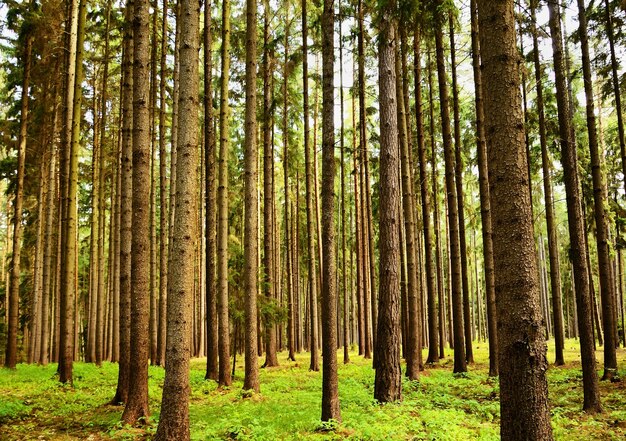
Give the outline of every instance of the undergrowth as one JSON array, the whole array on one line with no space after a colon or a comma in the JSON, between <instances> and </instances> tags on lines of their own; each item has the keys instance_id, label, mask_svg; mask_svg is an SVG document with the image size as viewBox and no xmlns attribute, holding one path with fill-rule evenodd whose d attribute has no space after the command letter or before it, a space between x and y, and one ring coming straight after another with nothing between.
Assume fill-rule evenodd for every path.
<instances>
[{"instance_id":1,"label":"undergrowth","mask_svg":"<svg viewBox=\"0 0 626 441\"><path fill-rule=\"evenodd\" d=\"M465 376L452 375L452 361L449 356L423 371L419 381L403 380L403 401L393 404L380 405L373 398L374 373L370 361L351 353L351 363L343 366L339 352L339 388L342 422L320 423L321 401L321 372L309 372L308 353L297 354L297 362L287 361L286 352L279 355L280 367L261 370L261 393L252 396L242 393L243 365L239 362L233 384L230 388L218 388L216 382L204 380L204 359L192 360L190 380L192 390L190 404L191 435L193 440L299 440L303 439L322 440L352 439L357 440L499 440L499 421L498 380L487 377L488 367L487 343L475 342L475 362ZM149 384L151 419L141 428L126 427L119 422L123 407L106 404L114 395L117 377L117 364L105 363L100 369L91 364L75 363L74 387L59 385L54 363L45 367L21 364L15 371L0 370L0 440L134 440L149 439L156 430L164 371L156 367L149 368ZM603 414L587 415L582 412L582 381L578 343L570 339L566 344L565 358L568 363L561 367L549 366L548 375L553 428L556 439L571 440L588 439L609 440L626 438L626 382L617 383L601 382ZM618 350L620 367L626 367L626 352ZM551 350L548 356L551 362L554 358ZM600 350L596 359L603 360Z\"/></svg>"}]
</instances>

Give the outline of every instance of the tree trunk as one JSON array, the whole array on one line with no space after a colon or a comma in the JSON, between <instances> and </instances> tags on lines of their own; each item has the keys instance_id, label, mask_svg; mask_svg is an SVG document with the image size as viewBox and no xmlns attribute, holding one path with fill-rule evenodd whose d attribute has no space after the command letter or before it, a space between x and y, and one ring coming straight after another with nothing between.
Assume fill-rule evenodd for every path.
<instances>
[{"instance_id":1,"label":"tree trunk","mask_svg":"<svg viewBox=\"0 0 626 441\"><path fill-rule=\"evenodd\" d=\"M611 262L609 244L608 222L605 205L608 202L604 184L604 174L601 168L598 144L591 69L586 12L584 1L578 0L579 19L579 34L581 39L582 61L586 106L587 125L592 173L594 204L594 213L596 225L596 238L599 272L600 288L604 338L604 373L601 380L617 378L616 338L615 307L615 290L611 275Z\"/></svg>"},{"instance_id":2,"label":"tree trunk","mask_svg":"<svg viewBox=\"0 0 626 441\"><path fill-rule=\"evenodd\" d=\"M489 343L489 376L498 376L498 343L494 271L493 246L490 197L487 157L487 149L485 133L482 82L482 73L480 69L480 46L476 0L471 0L471 30L472 60L474 79L475 97L477 153L479 176L479 184L481 215L485 280L487 315L487 323Z\"/></svg>"},{"instance_id":3,"label":"tree trunk","mask_svg":"<svg viewBox=\"0 0 626 441\"><path fill-rule=\"evenodd\" d=\"M442 28L443 20L443 12L439 10L439 25L435 31L436 57L439 88L441 118L445 165L445 174L447 189L447 202L450 233L449 240L450 245L451 285L451 293L453 305L454 351L454 373L467 371L465 354L462 281L461 262L461 256L457 194L457 188L455 182L455 155L452 143L450 128L449 101L443 42L443 32ZM441 6L441 0L436 3Z\"/></svg>"},{"instance_id":4,"label":"tree trunk","mask_svg":"<svg viewBox=\"0 0 626 441\"><path fill-rule=\"evenodd\" d=\"M10 270L10 290L8 294L8 330L5 361L5 367L15 370L17 361L17 339L19 315L19 297L21 281L21 275L22 219L24 175L27 141L28 116L29 108L29 92L31 72L31 59L33 38L29 33L26 37L24 44L22 90L20 120L20 128L18 144L18 156L17 185L15 190L13 222L12 255Z\"/></svg>"},{"instance_id":5,"label":"tree trunk","mask_svg":"<svg viewBox=\"0 0 626 441\"><path fill-rule=\"evenodd\" d=\"M550 277L554 323L555 348L556 356L555 365L559 366L564 364L563 350L564 346L564 334L563 329L560 270L558 237L557 236L551 177L551 162L548 151L544 108L542 75L539 54L539 49L536 25L536 16L537 0L531 0L531 23L533 38L533 55L534 59L538 116L541 148L546 218L550 267Z\"/></svg>"},{"instance_id":6,"label":"tree trunk","mask_svg":"<svg viewBox=\"0 0 626 441\"><path fill-rule=\"evenodd\" d=\"M220 148L218 164L218 182L217 197L218 220L217 241L217 278L219 337L219 383L222 387L231 385L230 364L229 308L228 303L228 164L230 131L229 86L230 54L230 0L224 0L222 4L222 36L221 61L222 65L221 72L222 78L220 100Z\"/></svg>"},{"instance_id":7,"label":"tree trunk","mask_svg":"<svg viewBox=\"0 0 626 441\"><path fill-rule=\"evenodd\" d=\"M190 390L189 382L190 328L194 287L194 256L197 230L198 194L198 106L199 94L198 90L199 12L199 3L189 0L181 0L179 20L181 44L180 49L180 89L179 102L180 116L178 121L177 144L178 150L176 182L178 208L174 217L172 251L176 264L170 267L167 303L167 330L166 369L160 418L155 440L189 440L190 436L188 407Z\"/></svg>"},{"instance_id":8,"label":"tree trunk","mask_svg":"<svg viewBox=\"0 0 626 441\"><path fill-rule=\"evenodd\" d=\"M149 87L150 58L149 53L149 0L134 0L133 23L133 104L132 137L132 221L131 262L131 287L132 285L130 324L130 372L128 400L122 416L124 423L132 425L148 417L148 378L150 263L150 231L149 200L145 197L149 194L151 185L150 166Z\"/></svg>"},{"instance_id":9,"label":"tree trunk","mask_svg":"<svg viewBox=\"0 0 626 441\"><path fill-rule=\"evenodd\" d=\"M458 210L459 240L461 264L461 272L463 303L465 354L467 363L473 363L472 334L473 330L472 315L470 305L470 295L468 275L467 250L465 228L464 203L463 180L463 163L461 151L461 136L457 77L454 22L452 14L449 14L449 26L452 82L452 90L454 125L455 180Z\"/></svg>"},{"instance_id":10,"label":"tree trunk","mask_svg":"<svg viewBox=\"0 0 626 441\"><path fill-rule=\"evenodd\" d=\"M538 298L539 292L536 257L533 234L525 150L523 116L521 110L518 67L519 59L516 42L513 2L495 2L479 0L478 5L482 61L485 84L485 129L490 147L488 158L492 209L495 281L499 335L501 437L508 440L553 439L548 400L546 344L542 329L542 317Z\"/></svg>"},{"instance_id":11,"label":"tree trunk","mask_svg":"<svg viewBox=\"0 0 626 441\"><path fill-rule=\"evenodd\" d=\"M421 56L421 32L417 29L414 34L414 80L417 150L419 165L419 179L422 204L422 223L424 239L424 250L425 254L424 262L426 281L428 312L428 355L426 363L437 363L439 356L438 313L435 271L433 267L433 243L431 227L430 200L428 192L427 160L424 142L422 94L421 83L422 79Z\"/></svg>"},{"instance_id":12,"label":"tree trunk","mask_svg":"<svg viewBox=\"0 0 626 441\"><path fill-rule=\"evenodd\" d=\"M336 170L335 160L334 103L334 0L324 0L322 16L322 91L323 95L322 136L322 217L321 221L322 233L321 237L323 250L321 298L322 302L323 362L322 401L322 421L341 421L338 391L337 358L337 332L336 328L337 312L337 300L335 275L336 271L335 254L335 238L336 234L334 218L334 206L335 202L334 185Z\"/></svg>"},{"instance_id":13,"label":"tree trunk","mask_svg":"<svg viewBox=\"0 0 626 441\"><path fill-rule=\"evenodd\" d=\"M121 163L120 226L120 271L119 278L120 282L119 313L119 368L116 394L112 400L113 404L127 403L128 397L130 374L130 319L131 273L132 210L132 126L133 98L132 94L133 84L133 30L131 25L133 14L134 0L127 0L124 25L122 71L123 78L121 90L122 94L122 140Z\"/></svg>"},{"instance_id":14,"label":"tree trunk","mask_svg":"<svg viewBox=\"0 0 626 441\"><path fill-rule=\"evenodd\" d=\"M258 275L258 195L257 188L258 166L256 106L256 89L257 67L256 57L257 39L257 7L256 0L246 0L246 68L245 91L245 132L244 155L244 202L245 206L244 231L244 267L243 271L245 300L245 375L243 389L259 392L257 338L257 307Z\"/></svg>"},{"instance_id":15,"label":"tree trunk","mask_svg":"<svg viewBox=\"0 0 626 441\"><path fill-rule=\"evenodd\" d=\"M381 145L380 160L380 208L379 246L380 257L379 264L380 284L376 349L377 355L374 398L381 402L393 402L401 399L400 338L400 242L399 238L400 216L399 153L397 125L397 103L395 99L396 80L395 75L395 59L397 38L395 16L397 7L395 0L382 2L379 6L379 81Z\"/></svg>"}]
</instances>

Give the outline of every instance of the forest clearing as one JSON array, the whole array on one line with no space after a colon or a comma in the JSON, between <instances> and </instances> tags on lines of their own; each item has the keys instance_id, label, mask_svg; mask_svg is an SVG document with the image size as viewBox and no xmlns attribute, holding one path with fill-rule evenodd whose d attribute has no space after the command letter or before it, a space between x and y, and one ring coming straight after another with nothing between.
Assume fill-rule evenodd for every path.
<instances>
[{"instance_id":1,"label":"forest clearing","mask_svg":"<svg viewBox=\"0 0 626 441\"><path fill-rule=\"evenodd\" d=\"M306 354L298 354L296 363L288 361L285 353L279 353L280 366L260 370L261 394L250 396L241 390L243 363L238 363L232 387L220 389L215 382L204 380L204 359L192 359L191 364L190 428L192 440L344 440L499 440L498 380L488 377L487 344L476 342L476 363L468 373L461 375L451 374L450 357L423 371L419 381L404 380L403 402L381 406L372 400L374 373L369 360L359 359L353 351L353 362L339 367L339 393L343 418L343 425L322 424L319 420L321 374L308 370ZM152 414L147 425L139 429L120 424L122 407L107 405L116 382L116 365L105 362L101 368L80 362L76 367L75 391L59 384L52 367L20 365L16 372L0 377L0 439L8 441L44 440L141 440L152 436L157 426L163 370L155 367L149 370L149 391ZM579 347L576 341L567 339L565 351L566 365L549 368L550 407L555 438L561 440L620 440L626 437L626 383L601 383L606 412L599 415L587 415L580 410L582 399ZM619 363L626 363L625 354L620 350Z\"/></svg>"}]
</instances>

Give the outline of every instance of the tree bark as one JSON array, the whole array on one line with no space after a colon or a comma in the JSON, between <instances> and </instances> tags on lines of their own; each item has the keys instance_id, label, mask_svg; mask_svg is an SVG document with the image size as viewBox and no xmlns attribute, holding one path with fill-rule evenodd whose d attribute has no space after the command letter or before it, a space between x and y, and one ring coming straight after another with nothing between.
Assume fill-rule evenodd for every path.
<instances>
[{"instance_id":1,"label":"tree bark","mask_svg":"<svg viewBox=\"0 0 626 441\"><path fill-rule=\"evenodd\" d=\"M400 240L399 236L400 220L399 156L397 124L397 103L395 99L396 76L395 71L395 58L397 41L395 14L397 6L395 0L382 2L379 6L379 82L381 145L380 160L380 204L379 251L380 255L379 266L380 284L376 349L377 355L374 397L381 403L401 400L400 337Z\"/></svg>"},{"instance_id":2,"label":"tree bark","mask_svg":"<svg viewBox=\"0 0 626 441\"><path fill-rule=\"evenodd\" d=\"M500 381L501 439L514 440L536 439L553 440L548 400L546 343L542 328L543 319L539 305L538 275L532 225L525 145L524 117L522 113L518 71L519 55L517 51L513 2L496 2L478 0L478 9L482 62L485 85L485 129L490 147L488 160L493 229L495 284L497 303Z\"/></svg>"},{"instance_id":3,"label":"tree bark","mask_svg":"<svg viewBox=\"0 0 626 441\"><path fill-rule=\"evenodd\" d=\"M184 441L190 439L188 402L190 393L189 374L190 341L189 337L194 287L194 256L197 230L198 194L198 110L199 104L198 79L199 25L199 3L192 0L181 0L179 20L181 45L180 50L180 89L179 102L180 116L178 121L177 144L178 151L176 181L177 194L172 249L176 264L170 268L167 302L167 328L166 369L160 418L155 440L179 440Z\"/></svg>"}]
</instances>

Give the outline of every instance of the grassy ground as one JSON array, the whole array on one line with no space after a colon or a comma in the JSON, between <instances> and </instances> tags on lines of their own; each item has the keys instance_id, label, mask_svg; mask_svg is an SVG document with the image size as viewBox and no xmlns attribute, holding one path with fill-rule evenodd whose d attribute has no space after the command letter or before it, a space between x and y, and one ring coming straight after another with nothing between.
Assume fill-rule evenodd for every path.
<instances>
[{"instance_id":1,"label":"grassy ground","mask_svg":"<svg viewBox=\"0 0 626 441\"><path fill-rule=\"evenodd\" d=\"M204 360L193 360L191 375L192 394L190 407L192 440L229 439L281 440L324 439L386 440L390 439L447 440L498 439L499 423L498 382L487 377L487 343L475 343L476 362L465 376L452 375L450 356L423 373L419 382L404 381L403 402L380 406L372 399L374 375L370 362L351 353L352 363L339 366L339 389L343 421L341 425L322 426L319 421L321 401L321 372L308 372L308 354L298 354L296 363L286 361L286 353L280 354L281 367L261 370L261 394L249 397L241 393L243 369L239 362L233 386L225 390L217 388L215 383L204 381ZM122 408L104 404L114 395L118 365L106 363L101 369L86 363L75 363L75 388L61 386L55 376L56 364L45 367L19 365L16 371L0 370L0 440L110 440L133 440L149 438L156 429L164 372L159 368L149 368L151 420L141 429L125 428L119 423ZM606 440L626 438L626 383L601 383L604 414L591 416L582 413L582 386L577 341L566 341L566 367L551 367L548 372L555 438L568 440L591 439ZM626 352L619 350L620 367L626 367ZM602 360L602 352L597 353L598 360Z\"/></svg>"}]
</instances>

